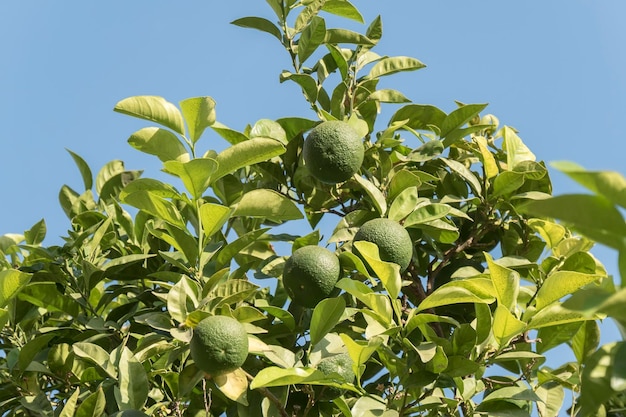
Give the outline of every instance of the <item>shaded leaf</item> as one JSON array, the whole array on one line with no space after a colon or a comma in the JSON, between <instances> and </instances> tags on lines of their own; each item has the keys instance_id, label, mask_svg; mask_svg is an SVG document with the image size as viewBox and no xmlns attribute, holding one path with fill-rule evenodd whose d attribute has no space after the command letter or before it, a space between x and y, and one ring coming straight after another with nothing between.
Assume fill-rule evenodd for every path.
<instances>
[{"instance_id":1,"label":"shaded leaf","mask_svg":"<svg viewBox=\"0 0 626 417\"><path fill-rule=\"evenodd\" d=\"M284 153L285 149L284 145L280 142L276 140L267 138L254 138L241 142L231 146L218 154L215 159L219 165L211 178L212 184L218 179L228 174L233 173L239 169L248 166L267 160Z\"/></svg>"},{"instance_id":2,"label":"shaded leaf","mask_svg":"<svg viewBox=\"0 0 626 417\"><path fill-rule=\"evenodd\" d=\"M261 218L277 221L296 220L304 217L294 202L276 191L268 189L255 189L243 195L242 199L237 204L231 216L243 216Z\"/></svg>"},{"instance_id":3,"label":"shaded leaf","mask_svg":"<svg viewBox=\"0 0 626 417\"><path fill-rule=\"evenodd\" d=\"M259 30L270 34L277 38L280 41L282 41L282 35L280 29L273 23L265 18L257 17L251 16L253 17L246 17L234 20L230 23L237 26Z\"/></svg>"},{"instance_id":4,"label":"shaded leaf","mask_svg":"<svg viewBox=\"0 0 626 417\"><path fill-rule=\"evenodd\" d=\"M162 162L175 160L184 162L189 160L189 155L186 149L177 136L170 131L161 128L153 127L146 127L134 133L129 137L128 142L132 147L145 153L157 156Z\"/></svg>"}]
</instances>

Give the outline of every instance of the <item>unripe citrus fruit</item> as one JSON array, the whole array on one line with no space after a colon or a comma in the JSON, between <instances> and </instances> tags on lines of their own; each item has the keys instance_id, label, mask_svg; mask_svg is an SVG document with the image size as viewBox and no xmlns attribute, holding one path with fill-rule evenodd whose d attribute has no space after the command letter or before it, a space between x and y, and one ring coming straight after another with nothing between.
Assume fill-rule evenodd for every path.
<instances>
[{"instance_id":1,"label":"unripe citrus fruit","mask_svg":"<svg viewBox=\"0 0 626 417\"><path fill-rule=\"evenodd\" d=\"M367 241L376 244L379 249L379 255L381 260L398 264L402 272L406 270L411 260L413 252L413 244L409 234L404 227L395 221L385 218L378 218L369 221L362 225L354 237L353 241Z\"/></svg>"},{"instance_id":2,"label":"unripe citrus fruit","mask_svg":"<svg viewBox=\"0 0 626 417\"><path fill-rule=\"evenodd\" d=\"M324 183L334 184L346 181L358 171L364 159L364 152L362 139L359 135L348 123L341 121L327 121L321 123L311 130L303 145L303 158L308 169L313 177Z\"/></svg>"},{"instance_id":3,"label":"unripe citrus fruit","mask_svg":"<svg viewBox=\"0 0 626 417\"><path fill-rule=\"evenodd\" d=\"M190 353L197 367L210 375L218 375L230 372L240 367L246 360L248 353L248 338L244 326L235 319L227 316L211 316L201 320L194 329L190 345Z\"/></svg>"},{"instance_id":4,"label":"unripe citrus fruit","mask_svg":"<svg viewBox=\"0 0 626 417\"><path fill-rule=\"evenodd\" d=\"M334 289L335 284L339 280L341 272L340 262L336 254L323 247L310 245L299 248L288 259L285 263L283 274L283 284L290 298L297 304L307 307L313 307L322 300L330 296Z\"/></svg>"},{"instance_id":5,"label":"unripe citrus fruit","mask_svg":"<svg viewBox=\"0 0 626 417\"><path fill-rule=\"evenodd\" d=\"M317 366L317 369L324 373L326 375L333 373L338 373L347 383L351 383L355 380L355 375L352 368L353 362L348 353L342 353L322 359ZM321 400L331 400L338 397L342 394L341 390L337 388L327 386L323 386L323 388L319 390L317 397Z\"/></svg>"}]
</instances>

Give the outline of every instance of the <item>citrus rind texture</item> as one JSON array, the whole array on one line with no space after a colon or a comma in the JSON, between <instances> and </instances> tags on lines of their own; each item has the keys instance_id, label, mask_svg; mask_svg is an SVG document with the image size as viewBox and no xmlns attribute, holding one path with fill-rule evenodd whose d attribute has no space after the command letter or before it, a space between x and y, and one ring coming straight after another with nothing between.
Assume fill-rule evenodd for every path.
<instances>
[{"instance_id":1,"label":"citrus rind texture","mask_svg":"<svg viewBox=\"0 0 626 417\"><path fill-rule=\"evenodd\" d=\"M331 184L341 183L349 179L359 171L364 158L364 152L362 139L359 135L348 123L340 121L327 121L321 123L311 130L303 145L303 157L305 164L312 176L321 182Z\"/></svg>"},{"instance_id":2,"label":"citrus rind texture","mask_svg":"<svg viewBox=\"0 0 626 417\"><path fill-rule=\"evenodd\" d=\"M367 241L376 244L379 249L379 255L381 260L398 264L400 267L401 271L405 271L408 267L412 258L413 250L413 244L410 236L404 227L397 222L393 220L385 218L378 218L369 221L362 225L354 237L354 241Z\"/></svg>"},{"instance_id":3,"label":"citrus rind texture","mask_svg":"<svg viewBox=\"0 0 626 417\"><path fill-rule=\"evenodd\" d=\"M244 326L235 319L227 316L211 316L201 320L194 329L190 345L190 353L197 367L210 375L219 375L230 372L240 367L246 361L249 346L248 337Z\"/></svg>"},{"instance_id":4,"label":"citrus rind texture","mask_svg":"<svg viewBox=\"0 0 626 417\"><path fill-rule=\"evenodd\" d=\"M286 260L283 272L283 284L289 296L295 303L305 307L312 308L324 299L332 295L336 283L339 279L341 274L341 268L339 260L335 253L323 247L310 245L299 248Z\"/></svg>"}]
</instances>

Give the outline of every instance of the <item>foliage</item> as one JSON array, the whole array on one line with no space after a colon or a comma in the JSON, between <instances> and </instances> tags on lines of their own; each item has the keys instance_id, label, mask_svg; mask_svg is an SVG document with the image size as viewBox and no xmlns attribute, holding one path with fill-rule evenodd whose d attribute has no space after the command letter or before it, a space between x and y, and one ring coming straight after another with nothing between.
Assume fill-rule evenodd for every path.
<instances>
[{"instance_id":1,"label":"foliage","mask_svg":"<svg viewBox=\"0 0 626 417\"><path fill-rule=\"evenodd\" d=\"M104 416L137 409L154 416L457 416L530 416L556 416L565 405L565 391L573 392L572 415L619 414L625 377L623 342L599 347L599 320L609 315L623 321L623 290L617 291L602 265L590 253L593 242L552 219L559 213L545 211L554 203L561 208L580 203L583 197L552 199L549 172L510 126L499 127L496 116L483 114L486 104L459 104L448 113L434 106L414 103L397 90L378 87L383 77L425 67L415 58L382 56L372 51L382 37L382 20L377 17L363 33L326 27L333 15L364 23L356 7L346 0L267 0L278 23L262 17L245 17L232 23L271 34L287 50L293 69L281 72L281 81L296 83L316 117L260 120L238 131L217 121L214 99L195 96L176 105L156 96L129 97L116 104L115 111L151 122L128 138L131 147L160 158L172 184L127 169L122 161L110 161L95 176L81 156L71 153L83 179L84 191L63 186L58 197L70 223L63 245L44 246L46 227L43 219L23 234L0 236L0 316L2 349L0 364L0 408L5 416ZM312 178L301 158L305 135L321 121L345 120L363 137L364 159L358 173L341 184L324 184ZM189 346L194 326L210 315L232 316L247 328L250 355L240 369L213 378L205 377L190 357ZM329 246L339 257L342 273L334 294L309 309L290 302L282 282L282 271L291 251L310 245ZM404 273L398 265L380 259L378 247L369 241L351 242L359 227L373 218L387 218L404 225L413 243L412 261ZM623 250L623 221L599 195L567 220L591 238ZM316 369L326 358L348 353L355 380ZM594 176L578 173L576 178L623 207L623 186L617 195ZM546 351L570 346L574 362L546 364ZM202 147L208 131L224 139L229 146L220 152ZM326 401L319 388L337 389L343 395ZM386 120L380 120L385 102L398 106Z\"/></svg>"}]
</instances>

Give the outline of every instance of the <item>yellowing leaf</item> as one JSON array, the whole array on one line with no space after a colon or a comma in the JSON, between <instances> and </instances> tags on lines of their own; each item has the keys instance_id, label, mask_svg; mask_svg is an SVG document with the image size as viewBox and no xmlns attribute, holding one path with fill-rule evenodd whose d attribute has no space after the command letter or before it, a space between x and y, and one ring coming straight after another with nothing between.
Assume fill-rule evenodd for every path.
<instances>
[{"instance_id":1,"label":"yellowing leaf","mask_svg":"<svg viewBox=\"0 0 626 417\"><path fill-rule=\"evenodd\" d=\"M246 374L241 368L239 368L232 372L214 377L214 382L223 394L230 399L246 406L248 405L247 397L248 381Z\"/></svg>"}]
</instances>

